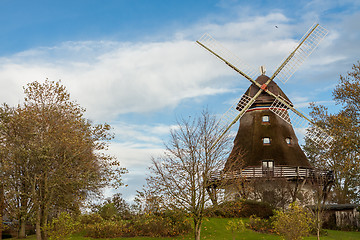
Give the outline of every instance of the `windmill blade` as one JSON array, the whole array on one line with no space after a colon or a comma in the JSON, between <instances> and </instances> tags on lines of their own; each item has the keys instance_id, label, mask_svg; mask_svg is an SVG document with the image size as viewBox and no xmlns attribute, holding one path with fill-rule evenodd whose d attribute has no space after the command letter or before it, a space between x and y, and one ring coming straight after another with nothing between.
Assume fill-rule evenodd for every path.
<instances>
[{"instance_id":1,"label":"windmill blade","mask_svg":"<svg viewBox=\"0 0 360 240\"><path fill-rule=\"evenodd\" d=\"M197 41L196 42L210 52L223 61L232 68L239 73L249 80L253 82L259 74L260 73L245 63L239 58L232 53L224 47L211 36L209 34L205 34Z\"/></svg>"},{"instance_id":2,"label":"windmill blade","mask_svg":"<svg viewBox=\"0 0 360 240\"><path fill-rule=\"evenodd\" d=\"M239 119L240 119L245 112L242 111L251 100L251 97L248 97L250 96L243 94L239 101L234 103L222 116L219 121L219 127L224 130L230 125L235 118L239 117ZM239 112L243 113L240 116L239 115Z\"/></svg>"},{"instance_id":3,"label":"windmill blade","mask_svg":"<svg viewBox=\"0 0 360 240\"><path fill-rule=\"evenodd\" d=\"M317 144L322 146L326 149L329 149L331 146L334 138L327 134L324 130L317 126L307 117L305 115L294 108L291 103L279 95L272 104L269 109L278 116L286 122L296 128L307 128L308 132L308 137ZM287 111L290 109L292 111Z\"/></svg>"},{"instance_id":4,"label":"windmill blade","mask_svg":"<svg viewBox=\"0 0 360 240\"><path fill-rule=\"evenodd\" d=\"M251 98L250 96L243 94L238 103L233 104L222 116L219 121L219 126L222 132L222 133L215 141L210 148L210 151L218 143L231 128L245 113L250 107L256 99L255 97Z\"/></svg>"},{"instance_id":5,"label":"windmill blade","mask_svg":"<svg viewBox=\"0 0 360 240\"><path fill-rule=\"evenodd\" d=\"M292 53L284 60L280 66L275 72L271 78L274 79L276 77L285 84L288 80L301 65L306 59L315 49L322 40L328 33L328 30L322 27L318 24L314 24L306 33L300 40L298 45Z\"/></svg>"}]
</instances>

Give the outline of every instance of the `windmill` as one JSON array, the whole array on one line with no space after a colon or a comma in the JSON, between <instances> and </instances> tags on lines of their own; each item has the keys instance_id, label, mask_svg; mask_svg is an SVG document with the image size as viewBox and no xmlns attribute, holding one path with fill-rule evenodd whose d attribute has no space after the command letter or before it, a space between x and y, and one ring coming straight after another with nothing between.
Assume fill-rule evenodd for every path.
<instances>
[{"instance_id":1,"label":"windmill","mask_svg":"<svg viewBox=\"0 0 360 240\"><path fill-rule=\"evenodd\" d=\"M233 170L240 171L241 176L252 177L268 175L286 177L301 177L305 178L313 174L311 166L299 145L293 128L303 128L307 126L308 137L317 144L326 149L330 148L333 140L331 136L309 119L306 115L295 109L292 103L273 80L279 80L285 84L300 66L313 51L327 34L328 30L315 23L300 40L296 48L282 62L271 77L266 76L264 67L260 66L260 74L229 51L208 34L203 35L197 43L214 55L252 83L249 88L241 97L223 116L220 121L223 131L221 135L214 143L211 148L213 149L235 123L240 120L239 130L234 142L234 146L225 166L225 171ZM241 147L250 151L242 166L233 166Z\"/></svg>"}]
</instances>

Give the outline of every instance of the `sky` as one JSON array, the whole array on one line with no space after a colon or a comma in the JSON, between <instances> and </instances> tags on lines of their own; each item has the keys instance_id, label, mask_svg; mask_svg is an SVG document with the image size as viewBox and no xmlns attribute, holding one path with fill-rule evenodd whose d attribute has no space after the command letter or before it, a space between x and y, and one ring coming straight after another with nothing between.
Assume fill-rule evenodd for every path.
<instances>
[{"instance_id":1,"label":"sky","mask_svg":"<svg viewBox=\"0 0 360 240\"><path fill-rule=\"evenodd\" d=\"M338 82L340 75L345 75L360 58L360 1L339 0L287 1L201 0L197 1L183 0L106 0L71 0L54 1L0 0L0 102L15 105L23 102L23 86L33 81L60 80L70 93L72 99L87 109L86 116L95 123L109 123L116 137L110 144L109 153L117 157L129 173L123 176L125 186L118 190L107 189L104 194L108 196L118 191L130 202L144 184L152 158L162 153L170 131L181 117L196 116L206 107L212 114L221 116L245 91L250 83L195 42L207 32L234 54L257 70L263 64L267 70L267 75L271 75L294 48L304 33L317 21L330 32L312 54L286 84L277 82L298 110L308 114L310 101L322 104L335 112L339 107L332 101L332 91ZM301 131L297 131L300 142L302 137Z\"/></svg>"}]
</instances>

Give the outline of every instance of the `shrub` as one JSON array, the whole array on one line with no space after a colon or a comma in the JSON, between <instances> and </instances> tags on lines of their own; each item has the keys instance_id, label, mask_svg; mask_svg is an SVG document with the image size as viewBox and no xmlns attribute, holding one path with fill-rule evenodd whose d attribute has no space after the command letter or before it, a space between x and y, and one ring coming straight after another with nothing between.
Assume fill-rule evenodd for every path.
<instances>
[{"instance_id":1,"label":"shrub","mask_svg":"<svg viewBox=\"0 0 360 240\"><path fill-rule=\"evenodd\" d=\"M94 213L93 214L89 214L83 215L80 217L80 223L84 225L100 223L104 220L100 215L101 214Z\"/></svg>"},{"instance_id":2,"label":"shrub","mask_svg":"<svg viewBox=\"0 0 360 240\"><path fill-rule=\"evenodd\" d=\"M49 237L50 240L61 240L68 239L71 234L75 232L79 223L74 220L68 213L62 212L59 217L54 219L44 227L44 230Z\"/></svg>"},{"instance_id":3,"label":"shrub","mask_svg":"<svg viewBox=\"0 0 360 240\"><path fill-rule=\"evenodd\" d=\"M87 226L85 230L86 232L86 236L94 238L111 238L120 237L127 233L128 233L129 229L127 227L125 222L123 221L111 221L103 220L102 222L88 225Z\"/></svg>"},{"instance_id":4,"label":"shrub","mask_svg":"<svg viewBox=\"0 0 360 240\"><path fill-rule=\"evenodd\" d=\"M263 218L268 218L273 215L273 208L269 204L262 202L255 201L249 200L241 200L237 201L233 201L225 202L216 206L211 207L206 210L206 216L211 217L215 217L236 218L247 218L253 215Z\"/></svg>"},{"instance_id":5,"label":"shrub","mask_svg":"<svg viewBox=\"0 0 360 240\"><path fill-rule=\"evenodd\" d=\"M246 225L246 227L254 231L260 232L263 233L274 233L274 231L271 218L269 219L263 219L253 215L254 216L250 216L249 221Z\"/></svg>"},{"instance_id":6,"label":"shrub","mask_svg":"<svg viewBox=\"0 0 360 240\"><path fill-rule=\"evenodd\" d=\"M241 232L245 230L245 226L242 220L240 219L235 219L231 220L227 222L226 229L231 231L232 233L233 240L235 240L235 232L239 231L240 232Z\"/></svg>"},{"instance_id":7,"label":"shrub","mask_svg":"<svg viewBox=\"0 0 360 240\"><path fill-rule=\"evenodd\" d=\"M183 212L179 211L167 211L157 214L150 214L138 215L129 220L103 220L99 222L87 224L85 228L86 236L97 238L129 237L141 236L158 237L171 237L188 233L192 228L189 220ZM93 216L92 220L97 218Z\"/></svg>"},{"instance_id":8,"label":"shrub","mask_svg":"<svg viewBox=\"0 0 360 240\"><path fill-rule=\"evenodd\" d=\"M311 216L305 209L300 206L295 203L290 204L289 208L285 211L275 211L275 214L273 218L273 224L275 231L281 235L286 239L291 240L296 240L301 239L305 236L309 235L311 228L312 221Z\"/></svg>"},{"instance_id":9,"label":"shrub","mask_svg":"<svg viewBox=\"0 0 360 240\"><path fill-rule=\"evenodd\" d=\"M170 237L179 235L187 233L192 229L189 219L187 218L185 214L179 211L167 211L160 214L147 214L141 215L135 218L132 222L133 231L135 232L137 236L162 237L170 236Z\"/></svg>"}]
</instances>

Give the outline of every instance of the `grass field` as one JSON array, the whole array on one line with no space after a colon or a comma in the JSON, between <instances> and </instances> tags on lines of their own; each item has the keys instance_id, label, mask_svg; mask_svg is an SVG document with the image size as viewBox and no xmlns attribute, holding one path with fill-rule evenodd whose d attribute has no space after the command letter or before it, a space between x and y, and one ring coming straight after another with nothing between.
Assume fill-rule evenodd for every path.
<instances>
[{"instance_id":1,"label":"grass field","mask_svg":"<svg viewBox=\"0 0 360 240\"><path fill-rule=\"evenodd\" d=\"M229 219L212 218L204 222L202 230L201 239L216 240L231 240L232 236L231 232L226 230L225 226ZM249 230L245 230L245 231L236 235L236 240L259 240L263 239L265 240L282 239L280 236L268 234L263 234L259 233ZM341 240L360 240L360 232L350 232L340 231L328 230L328 235L320 238L326 240L340 239ZM181 236L174 238L156 238L146 237L124 238L113 238L110 240L133 240L137 239L142 240L155 240L153 239L164 240L174 239L181 240L189 240L193 239L192 233L185 236ZM93 238L83 237L82 234L76 234L71 237L71 240L89 240ZM306 237L305 240L314 240L317 238L314 236L310 237ZM32 240L36 240L36 236L31 236L25 239Z\"/></svg>"}]
</instances>

